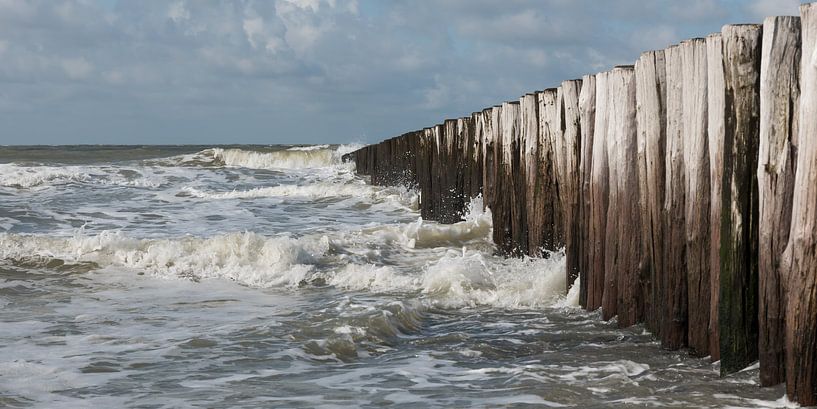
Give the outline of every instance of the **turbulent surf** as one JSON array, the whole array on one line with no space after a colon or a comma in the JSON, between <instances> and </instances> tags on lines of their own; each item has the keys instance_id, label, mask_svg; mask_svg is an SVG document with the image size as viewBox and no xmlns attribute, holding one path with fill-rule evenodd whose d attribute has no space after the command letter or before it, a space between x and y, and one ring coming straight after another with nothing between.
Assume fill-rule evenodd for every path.
<instances>
[{"instance_id":1,"label":"turbulent surf","mask_svg":"<svg viewBox=\"0 0 817 409\"><path fill-rule=\"evenodd\" d=\"M537 259L506 259L495 255L490 211L476 198L458 223L446 225L421 220L417 211L418 195L409 187L377 187L354 174L352 165L340 160L354 145L309 146L201 146L125 147L121 146L1 147L0 157L0 407L376 407L582 407L649 406L772 407L785 404L782 389L744 388L757 378L751 370L720 380L716 364L665 351L641 328L623 330L577 308L578 285L565 282L564 255L559 252Z\"/></svg>"}]
</instances>

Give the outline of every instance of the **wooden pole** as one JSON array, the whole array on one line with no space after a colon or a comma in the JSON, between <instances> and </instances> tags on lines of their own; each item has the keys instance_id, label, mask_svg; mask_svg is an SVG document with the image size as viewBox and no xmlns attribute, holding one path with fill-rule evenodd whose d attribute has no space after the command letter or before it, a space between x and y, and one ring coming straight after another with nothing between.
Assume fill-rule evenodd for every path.
<instances>
[{"instance_id":1,"label":"wooden pole","mask_svg":"<svg viewBox=\"0 0 817 409\"><path fill-rule=\"evenodd\" d=\"M580 290L580 305L587 309L591 309L588 303L588 285L591 275L591 253L592 241L590 233L591 226L590 222L591 216L592 154L594 145L593 140L595 125L596 79L594 75L585 75L582 79L582 86L579 98L579 105L581 140L580 149L581 149L579 166L580 170L579 215L579 242L578 246L579 258Z\"/></svg>"},{"instance_id":2,"label":"wooden pole","mask_svg":"<svg viewBox=\"0 0 817 409\"><path fill-rule=\"evenodd\" d=\"M710 169L709 165L707 91L707 58L706 39L699 38L682 42L681 48L683 65L683 132L684 136L683 153L683 162L685 169L685 207L686 261L688 309L688 343L692 356L709 356L710 282L709 268L710 236Z\"/></svg>"},{"instance_id":3,"label":"wooden pole","mask_svg":"<svg viewBox=\"0 0 817 409\"><path fill-rule=\"evenodd\" d=\"M720 360L720 348L718 319L719 315L720 267L720 236L723 168L723 152L725 125L724 117L725 107L725 90L723 66L722 37L720 33L710 34L706 39L707 53L707 84L709 153L710 161L710 221L711 231L710 254L710 311L709 342L710 358L713 362Z\"/></svg>"},{"instance_id":4,"label":"wooden pole","mask_svg":"<svg viewBox=\"0 0 817 409\"><path fill-rule=\"evenodd\" d=\"M537 94L539 107L539 134L540 138L539 149L539 184L537 188L540 193L542 217L538 222L542 229L540 244L541 248L548 251L554 251L561 247L562 243L561 224L561 212L558 194L556 157L557 155L556 148L560 142L561 136L560 119L558 115L558 91L553 87Z\"/></svg>"},{"instance_id":5,"label":"wooden pole","mask_svg":"<svg viewBox=\"0 0 817 409\"><path fill-rule=\"evenodd\" d=\"M665 241L664 254L664 292L666 310L662 332L662 343L664 347L673 350L686 346L688 313L686 265L685 206L685 169L683 159L684 140L683 117L683 54L680 46L673 46L665 50L667 73L667 104L666 159L665 165L666 177L666 191L664 208L666 216L664 223Z\"/></svg>"},{"instance_id":6,"label":"wooden pole","mask_svg":"<svg viewBox=\"0 0 817 409\"><path fill-rule=\"evenodd\" d=\"M608 146L610 141L615 140L609 158L611 180L610 187L610 207L608 211L608 226L615 225L614 234L607 237L615 242L614 262L605 264L614 266L607 271L613 273L615 287L611 291L611 296L615 296L619 327L627 327L643 320L643 304L641 298L640 268L642 244L641 219L638 206L639 196L637 157L636 91L635 71L633 66L617 66L611 73L609 79L609 90L610 94ZM605 287L606 294L611 287Z\"/></svg>"},{"instance_id":7,"label":"wooden pole","mask_svg":"<svg viewBox=\"0 0 817 409\"><path fill-rule=\"evenodd\" d=\"M758 155L759 121L759 81L762 26L758 25L726 25L722 31L723 46L724 80L726 92L721 237L719 317L720 339L721 373L728 374L741 370L758 358L758 272L757 267L758 201L756 172Z\"/></svg>"},{"instance_id":8,"label":"wooden pole","mask_svg":"<svg viewBox=\"0 0 817 409\"><path fill-rule=\"evenodd\" d=\"M579 102L579 96L582 85L582 80L563 81L559 89L559 112L557 116L561 122L562 145L557 155L560 170L558 179L561 207L563 214L563 226L566 260L566 290L572 285L578 276L579 268L579 207L580 175L579 158L581 147L581 126Z\"/></svg>"},{"instance_id":9,"label":"wooden pole","mask_svg":"<svg viewBox=\"0 0 817 409\"><path fill-rule=\"evenodd\" d=\"M602 306L605 283L605 252L607 215L608 207L609 177L607 148L608 112L608 73L604 72L595 76L596 83L595 114L590 185L589 247L588 290L588 310L594 310Z\"/></svg>"},{"instance_id":10,"label":"wooden pole","mask_svg":"<svg viewBox=\"0 0 817 409\"><path fill-rule=\"evenodd\" d=\"M520 100L521 114L521 140L523 147L524 169L526 181L526 222L528 229L528 246L527 253L534 256L541 256L545 226L544 218L545 206L544 194L542 184L545 176L543 165L540 160L540 149L543 149L541 141L538 96L534 93L524 95Z\"/></svg>"},{"instance_id":11,"label":"wooden pole","mask_svg":"<svg viewBox=\"0 0 817 409\"><path fill-rule=\"evenodd\" d=\"M663 50L643 52L635 66L637 111L639 187L640 196L639 206L642 217L641 225L644 238L642 248L644 265L641 270L646 273L642 280L644 293L646 327L660 338L664 301L662 284L663 264L663 212L665 184L666 116L666 69Z\"/></svg>"},{"instance_id":12,"label":"wooden pole","mask_svg":"<svg viewBox=\"0 0 817 409\"><path fill-rule=\"evenodd\" d=\"M763 386L775 385L785 381L785 362L784 347L786 306L780 266L784 264L782 258L789 239L795 174L800 90L799 86L800 68L801 29L799 17L770 17L764 20L760 77L760 119L759 156L757 172L759 191L759 312L759 341L760 381Z\"/></svg>"},{"instance_id":13,"label":"wooden pole","mask_svg":"<svg viewBox=\"0 0 817 409\"><path fill-rule=\"evenodd\" d=\"M799 126L797 141L797 165L795 179L790 237L787 252L792 257L785 284L787 289L786 356L786 382L788 396L800 404L809 406L817 404L817 3L801 5L802 43Z\"/></svg>"}]
</instances>

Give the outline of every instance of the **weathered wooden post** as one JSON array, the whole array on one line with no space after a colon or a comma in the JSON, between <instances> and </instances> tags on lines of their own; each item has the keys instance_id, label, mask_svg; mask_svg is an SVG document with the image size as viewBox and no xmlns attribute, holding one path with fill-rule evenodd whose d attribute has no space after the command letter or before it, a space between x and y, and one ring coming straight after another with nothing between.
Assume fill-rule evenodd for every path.
<instances>
[{"instance_id":1,"label":"weathered wooden post","mask_svg":"<svg viewBox=\"0 0 817 409\"><path fill-rule=\"evenodd\" d=\"M543 203L539 204L541 216L536 222L538 228L542 229L540 234L541 240L540 246L548 251L553 251L561 247L562 241L561 211L558 194L556 159L557 153L554 148L561 138L561 131L558 114L558 91L554 87L538 93L539 133L540 138L539 145L539 173L538 177L539 183L537 189L540 193L539 200Z\"/></svg>"},{"instance_id":2,"label":"weathered wooden post","mask_svg":"<svg viewBox=\"0 0 817 409\"><path fill-rule=\"evenodd\" d=\"M802 43L802 58L801 63L799 128L797 140L797 165L795 179L790 237L787 253L791 258L785 283L787 289L786 356L786 384L788 396L803 405L817 405L817 3L801 5Z\"/></svg>"},{"instance_id":3,"label":"weathered wooden post","mask_svg":"<svg viewBox=\"0 0 817 409\"><path fill-rule=\"evenodd\" d=\"M492 203L495 184L495 168L494 155L495 145L492 121L491 108L487 108L479 113L477 118L478 120L476 128L477 134L477 138L480 140L481 146L482 175L483 179L482 183L483 205L486 208L492 208Z\"/></svg>"},{"instance_id":4,"label":"weathered wooden post","mask_svg":"<svg viewBox=\"0 0 817 409\"><path fill-rule=\"evenodd\" d=\"M710 324L709 328L710 354L712 362L720 360L720 348L718 320L719 316L720 268L720 238L723 166L723 153L725 121L724 115L725 105L725 91L723 66L722 37L720 33L714 33L706 37L707 53L707 85L709 156L710 160L710 222L711 230L710 257Z\"/></svg>"},{"instance_id":5,"label":"weathered wooden post","mask_svg":"<svg viewBox=\"0 0 817 409\"><path fill-rule=\"evenodd\" d=\"M595 115L590 183L589 249L590 264L588 270L588 292L587 309L592 310L602 307L605 283L605 260L606 228L608 207L609 177L607 148L608 112L608 73L604 72L596 75Z\"/></svg>"},{"instance_id":6,"label":"weathered wooden post","mask_svg":"<svg viewBox=\"0 0 817 409\"><path fill-rule=\"evenodd\" d=\"M642 217L641 225L644 239L642 247L644 256L642 260L646 265L641 268L647 275L642 279L645 308L645 317L647 328L660 338L664 301L662 284L663 266L663 212L665 184L666 114L666 69L663 50L643 52L635 66L636 87L638 143L639 190L640 194L639 205Z\"/></svg>"},{"instance_id":7,"label":"weathered wooden post","mask_svg":"<svg viewBox=\"0 0 817 409\"><path fill-rule=\"evenodd\" d=\"M493 212L494 230L494 241L503 253L517 255L523 253L527 248L527 236L525 208L524 172L519 171L521 163L521 152L519 140L520 130L520 107L518 101L504 103L496 110L501 119L499 121L499 147L501 151L498 160L497 188Z\"/></svg>"},{"instance_id":8,"label":"weathered wooden post","mask_svg":"<svg viewBox=\"0 0 817 409\"><path fill-rule=\"evenodd\" d=\"M684 137L683 154L683 162L685 169L685 207L686 263L688 298L688 343L691 354L699 356L709 356L710 286L711 282L709 274L710 230L710 178L708 136L707 56L706 41L703 37L685 41L681 45L683 68L683 133Z\"/></svg>"},{"instance_id":9,"label":"weathered wooden post","mask_svg":"<svg viewBox=\"0 0 817 409\"><path fill-rule=\"evenodd\" d=\"M609 99L608 142L614 139L613 149L609 151L610 183L610 205L608 214L608 233L611 225L615 224L614 235L608 235L608 240L615 243L614 262L605 261L606 266L612 264L614 268L608 270L614 277L614 289L606 285L605 294L609 291L615 296L619 327L627 327L635 324L643 319L643 304L641 298L640 269L641 259L641 219L638 206L639 196L637 157L636 90L634 66L618 66L612 70L608 79Z\"/></svg>"},{"instance_id":10,"label":"weathered wooden post","mask_svg":"<svg viewBox=\"0 0 817 409\"><path fill-rule=\"evenodd\" d=\"M684 144L683 111L683 52L681 46L673 46L665 50L667 78L667 119L665 167L666 175L665 183L666 187L664 208L666 217L664 223L665 240L664 271L664 295L667 308L662 331L662 343L664 347L673 350L686 346L688 313L686 266L685 201L685 168L683 158Z\"/></svg>"},{"instance_id":11,"label":"weathered wooden post","mask_svg":"<svg viewBox=\"0 0 817 409\"><path fill-rule=\"evenodd\" d=\"M580 305L587 309L591 309L588 300L588 288L591 275L591 253L592 241L590 233L591 203L591 193L593 138L595 130L595 106L596 80L595 75L585 75L582 79L582 86L579 98L580 127L581 133L579 172L580 181L579 204L579 242L578 246L579 256L580 291Z\"/></svg>"},{"instance_id":12,"label":"weathered wooden post","mask_svg":"<svg viewBox=\"0 0 817 409\"><path fill-rule=\"evenodd\" d=\"M433 170L432 162L433 156L432 152L434 148L433 137L433 130L430 128L423 129L420 141L420 151L418 165L418 178L420 191L421 217L427 220L433 220L434 214L433 215L432 181L435 177Z\"/></svg>"},{"instance_id":13,"label":"weathered wooden post","mask_svg":"<svg viewBox=\"0 0 817 409\"><path fill-rule=\"evenodd\" d=\"M523 158L526 187L526 222L528 229L528 254L539 257L543 241L543 237L545 228L543 219L545 206L544 199L544 193L542 184L544 176L543 164L540 160L541 139L540 132L539 108L538 99L536 93L530 93L520 98L521 132L521 140L523 152Z\"/></svg>"},{"instance_id":14,"label":"weathered wooden post","mask_svg":"<svg viewBox=\"0 0 817 409\"><path fill-rule=\"evenodd\" d=\"M763 386L775 385L785 381L785 361L784 348L786 303L781 268L784 263L782 259L789 237L795 174L800 90L800 17L782 17L770 17L764 20L760 77L760 119L759 156L757 172L759 191L759 241L758 245L759 277L759 341L760 381Z\"/></svg>"},{"instance_id":15,"label":"weathered wooden post","mask_svg":"<svg viewBox=\"0 0 817 409\"><path fill-rule=\"evenodd\" d=\"M471 135L471 142L474 146L473 153L474 157L472 159L473 165L476 169L472 176L472 197L477 197L483 194L483 171L483 156L484 158L482 136L480 132L482 112L474 112L471 116L471 124L472 128Z\"/></svg>"},{"instance_id":16,"label":"weathered wooden post","mask_svg":"<svg viewBox=\"0 0 817 409\"><path fill-rule=\"evenodd\" d=\"M758 25L727 25L722 29L724 74L724 80L726 92L721 235L719 320L720 338L721 373L728 374L741 370L758 358L758 286L757 245L758 223L757 168L759 128L759 81L762 26Z\"/></svg>"},{"instance_id":17,"label":"weathered wooden post","mask_svg":"<svg viewBox=\"0 0 817 409\"><path fill-rule=\"evenodd\" d=\"M579 268L579 221L578 217L579 209L580 174L579 159L581 144L581 126L579 102L579 95L582 85L582 80L572 80L562 82L559 91L559 100L557 117L561 120L561 131L562 139L561 148L557 154L559 170L558 182L563 219L563 229L566 258L566 284L568 288L572 285L578 276Z\"/></svg>"},{"instance_id":18,"label":"weathered wooden post","mask_svg":"<svg viewBox=\"0 0 817 409\"><path fill-rule=\"evenodd\" d=\"M619 195L620 193L617 184L620 178L619 174L622 170L618 155L619 145L624 142L620 140L616 131L622 118L619 117L618 104L622 103L621 98L617 93L621 91L617 85L621 80L620 69L617 67L607 73L606 86L606 122L605 141L607 161L607 207L605 227L604 264L604 283L602 301L602 318L607 321L617 315L618 299L619 257L619 226L620 211L618 207Z\"/></svg>"}]
</instances>

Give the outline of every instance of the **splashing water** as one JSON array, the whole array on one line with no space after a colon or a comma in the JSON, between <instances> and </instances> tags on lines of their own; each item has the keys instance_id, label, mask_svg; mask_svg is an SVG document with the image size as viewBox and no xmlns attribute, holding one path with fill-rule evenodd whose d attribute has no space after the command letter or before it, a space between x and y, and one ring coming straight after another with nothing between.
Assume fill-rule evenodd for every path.
<instances>
[{"instance_id":1,"label":"splashing water","mask_svg":"<svg viewBox=\"0 0 817 409\"><path fill-rule=\"evenodd\" d=\"M371 186L340 158L357 146L310 146L152 147L71 147L34 149L0 148L0 158L13 158L0 169L0 407L188 407L374 407L398 405L405 407L611 407L635 404L653 406L778 407L782 389L754 389L755 369L721 380L709 362L663 351L642 328L621 330L578 308L579 284L566 282L564 253L555 252L542 259L506 259L495 256L490 213L479 198L472 200L459 223L444 225L419 219L417 193L404 188Z\"/></svg>"}]
</instances>

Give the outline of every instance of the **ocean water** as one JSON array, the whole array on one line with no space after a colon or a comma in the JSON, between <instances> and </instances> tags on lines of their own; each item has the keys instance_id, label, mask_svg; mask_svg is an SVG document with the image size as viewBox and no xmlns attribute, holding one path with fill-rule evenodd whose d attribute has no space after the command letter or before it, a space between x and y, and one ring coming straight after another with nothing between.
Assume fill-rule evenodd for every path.
<instances>
[{"instance_id":1,"label":"ocean water","mask_svg":"<svg viewBox=\"0 0 817 409\"><path fill-rule=\"evenodd\" d=\"M417 193L402 187L372 187L339 158L355 146L106 146L0 147L0 407L49 407L222 408L281 407L325 408L374 407L428 408L435 407L789 407L782 388L758 388L756 367L722 379L715 363L664 350L639 326L623 330L578 307L576 290L565 295L564 255L556 252L545 259L504 259L493 254L490 216L476 199L456 225L441 225L419 219Z\"/></svg>"}]
</instances>

